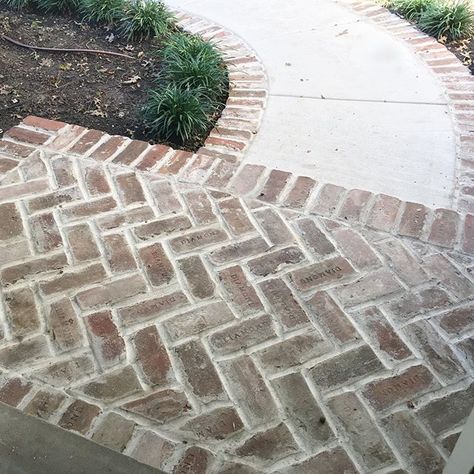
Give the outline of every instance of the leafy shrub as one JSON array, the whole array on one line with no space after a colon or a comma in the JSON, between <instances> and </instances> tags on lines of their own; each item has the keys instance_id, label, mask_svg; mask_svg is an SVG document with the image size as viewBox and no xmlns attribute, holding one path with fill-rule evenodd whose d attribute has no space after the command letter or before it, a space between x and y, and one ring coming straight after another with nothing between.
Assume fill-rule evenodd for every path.
<instances>
[{"instance_id":1,"label":"leafy shrub","mask_svg":"<svg viewBox=\"0 0 474 474\"><path fill-rule=\"evenodd\" d=\"M410 21L417 21L423 12L429 7L434 4L436 0L389 0L386 6L405 18Z\"/></svg>"},{"instance_id":2,"label":"leafy shrub","mask_svg":"<svg viewBox=\"0 0 474 474\"><path fill-rule=\"evenodd\" d=\"M51 13L57 12L61 13L72 12L77 10L80 4L80 0L36 0L35 3L37 4L38 8L46 12Z\"/></svg>"},{"instance_id":3,"label":"leafy shrub","mask_svg":"<svg viewBox=\"0 0 474 474\"><path fill-rule=\"evenodd\" d=\"M147 103L144 109L144 118L146 124L159 139L169 143L175 143L181 146L193 146L197 139L208 131L211 124L209 116L209 101L204 90L193 90L181 87L175 84L171 84L151 92Z\"/></svg>"},{"instance_id":4,"label":"leafy shrub","mask_svg":"<svg viewBox=\"0 0 474 474\"><path fill-rule=\"evenodd\" d=\"M426 33L439 39L444 37L448 41L453 41L461 39L469 35L473 32L474 18L474 13L468 0L452 3L435 3L427 8L421 15L418 21L420 29Z\"/></svg>"},{"instance_id":5,"label":"leafy shrub","mask_svg":"<svg viewBox=\"0 0 474 474\"><path fill-rule=\"evenodd\" d=\"M81 12L83 13L85 21L112 24L121 18L124 7L124 0L81 0Z\"/></svg>"},{"instance_id":6,"label":"leafy shrub","mask_svg":"<svg viewBox=\"0 0 474 474\"><path fill-rule=\"evenodd\" d=\"M159 78L175 83L183 88L194 89L202 89L206 91L206 95L213 99L220 98L224 93L227 88L228 82L227 72L223 64L221 56L212 44L205 41L199 37L180 33L175 33L166 41L165 46L162 52L162 72Z\"/></svg>"},{"instance_id":7,"label":"leafy shrub","mask_svg":"<svg viewBox=\"0 0 474 474\"><path fill-rule=\"evenodd\" d=\"M163 3L155 0L134 0L126 4L121 21L120 32L128 39L139 40L143 40L151 38L155 36L162 36L166 35L174 24L174 18L172 14Z\"/></svg>"},{"instance_id":8,"label":"leafy shrub","mask_svg":"<svg viewBox=\"0 0 474 474\"><path fill-rule=\"evenodd\" d=\"M18 10L22 9L26 7L30 4L30 0L6 0L6 4L10 7L14 9Z\"/></svg>"}]
</instances>

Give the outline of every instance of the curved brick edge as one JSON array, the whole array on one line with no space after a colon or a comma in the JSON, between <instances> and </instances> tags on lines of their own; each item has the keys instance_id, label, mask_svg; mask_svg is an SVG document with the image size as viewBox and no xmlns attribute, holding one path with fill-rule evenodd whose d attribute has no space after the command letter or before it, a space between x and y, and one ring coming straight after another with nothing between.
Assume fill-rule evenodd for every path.
<instances>
[{"instance_id":1,"label":"curved brick edge","mask_svg":"<svg viewBox=\"0 0 474 474\"><path fill-rule=\"evenodd\" d=\"M418 203L402 201L398 198L357 189L348 189L331 184L319 183L314 179L257 165L241 164L234 155L191 153L173 150L162 145L150 145L144 142L113 136L108 136L101 132L59 122L28 116L20 125L6 132L4 140L0 140L0 172L15 174L18 163L39 149L52 153L73 156L81 156L103 162L110 162L140 172L176 177L177 181L202 185L208 188L226 192L296 211L309 213L342 221L356 228L365 227L469 254L474 254L474 214L442 208L432 209Z\"/></svg>"},{"instance_id":2,"label":"curved brick edge","mask_svg":"<svg viewBox=\"0 0 474 474\"><path fill-rule=\"evenodd\" d=\"M444 89L454 126L456 137L457 174L454 201L454 208L462 212L474 213L474 78L467 67L463 65L459 59L442 44L419 30L411 23L372 1L343 0L343 4L347 5L360 15L362 15L384 29L404 43L422 59L441 84Z\"/></svg>"}]
</instances>

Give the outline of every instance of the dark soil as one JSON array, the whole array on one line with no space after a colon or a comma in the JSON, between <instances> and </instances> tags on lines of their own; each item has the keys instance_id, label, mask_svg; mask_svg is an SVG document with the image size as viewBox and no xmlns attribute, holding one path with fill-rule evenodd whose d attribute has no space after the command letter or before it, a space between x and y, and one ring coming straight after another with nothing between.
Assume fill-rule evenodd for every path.
<instances>
[{"instance_id":1,"label":"dark soil","mask_svg":"<svg viewBox=\"0 0 474 474\"><path fill-rule=\"evenodd\" d=\"M15 125L24 117L31 114L75 124L133 138L150 139L140 119L140 110L146 101L147 91L152 85L154 76L158 71L158 61L152 56L154 46L148 42L137 44L129 44L119 39L107 28L83 24L72 18L45 15L34 12L20 12L9 10L5 5L0 5L0 32L23 43L39 46L59 48L77 48L98 49L125 53L140 59L128 59L102 55L88 54L36 52L13 45L0 38L0 129L5 130Z\"/></svg>"},{"instance_id":2,"label":"dark soil","mask_svg":"<svg viewBox=\"0 0 474 474\"><path fill-rule=\"evenodd\" d=\"M474 38L469 38L464 40L463 40L446 44L446 46L451 52L457 56L460 61L466 66L470 69L471 74L474 74L474 67L473 63L474 53Z\"/></svg>"}]
</instances>

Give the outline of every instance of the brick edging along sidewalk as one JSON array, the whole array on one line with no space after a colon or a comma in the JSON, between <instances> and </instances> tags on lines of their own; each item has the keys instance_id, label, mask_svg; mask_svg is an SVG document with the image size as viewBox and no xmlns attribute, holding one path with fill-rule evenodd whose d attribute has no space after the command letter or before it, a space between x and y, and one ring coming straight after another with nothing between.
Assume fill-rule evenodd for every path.
<instances>
[{"instance_id":1,"label":"brick edging along sidewalk","mask_svg":"<svg viewBox=\"0 0 474 474\"><path fill-rule=\"evenodd\" d=\"M219 153L211 155L207 148L194 154L176 150L160 145L150 145L145 142L107 135L101 132L63 123L30 116L19 125L6 132L5 139L0 141L0 151L8 153L11 157L0 159L0 166L12 173L18 163L39 148L51 153L75 156L80 155L102 162L110 162L141 172L173 176L179 181L203 185L209 188L255 199L272 205L340 220L354 227L365 227L420 241L474 255L474 215L449 209L430 209L422 204L402 201L398 198L357 189L348 190L340 186L318 183L314 179L256 165L241 164L234 155Z\"/></svg>"},{"instance_id":2,"label":"brick edging along sidewalk","mask_svg":"<svg viewBox=\"0 0 474 474\"><path fill-rule=\"evenodd\" d=\"M342 0L358 14L363 16L384 29L408 46L426 65L441 84L446 96L456 136L456 184L454 200L454 208L461 212L474 213L474 78L467 67L463 65L461 61L442 44L419 30L414 25L371 0Z\"/></svg>"}]
</instances>

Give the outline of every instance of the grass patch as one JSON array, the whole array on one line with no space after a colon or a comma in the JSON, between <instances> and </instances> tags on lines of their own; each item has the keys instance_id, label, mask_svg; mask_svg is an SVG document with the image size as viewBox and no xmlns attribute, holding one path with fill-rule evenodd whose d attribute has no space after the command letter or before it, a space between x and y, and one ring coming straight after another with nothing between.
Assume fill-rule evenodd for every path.
<instances>
[{"instance_id":1,"label":"grass patch","mask_svg":"<svg viewBox=\"0 0 474 474\"><path fill-rule=\"evenodd\" d=\"M416 22L420 17L425 10L436 2L436 0L388 0L387 7L394 11L408 20Z\"/></svg>"},{"instance_id":2,"label":"grass patch","mask_svg":"<svg viewBox=\"0 0 474 474\"><path fill-rule=\"evenodd\" d=\"M84 21L100 23L111 25L117 22L122 16L124 8L124 0L81 0L81 4L80 8Z\"/></svg>"},{"instance_id":3,"label":"grass patch","mask_svg":"<svg viewBox=\"0 0 474 474\"><path fill-rule=\"evenodd\" d=\"M80 0L35 0L34 4L41 10L48 13L71 13L77 11L80 6Z\"/></svg>"},{"instance_id":4,"label":"grass patch","mask_svg":"<svg viewBox=\"0 0 474 474\"><path fill-rule=\"evenodd\" d=\"M444 39L449 42L462 39L472 35L474 22L474 14L471 5L466 1L454 3L435 3L426 8L419 17L418 24L422 31L438 39Z\"/></svg>"},{"instance_id":5,"label":"grass patch","mask_svg":"<svg viewBox=\"0 0 474 474\"><path fill-rule=\"evenodd\" d=\"M26 7L30 4L30 0L6 0L6 4L11 8L16 10L20 10Z\"/></svg>"}]
</instances>

